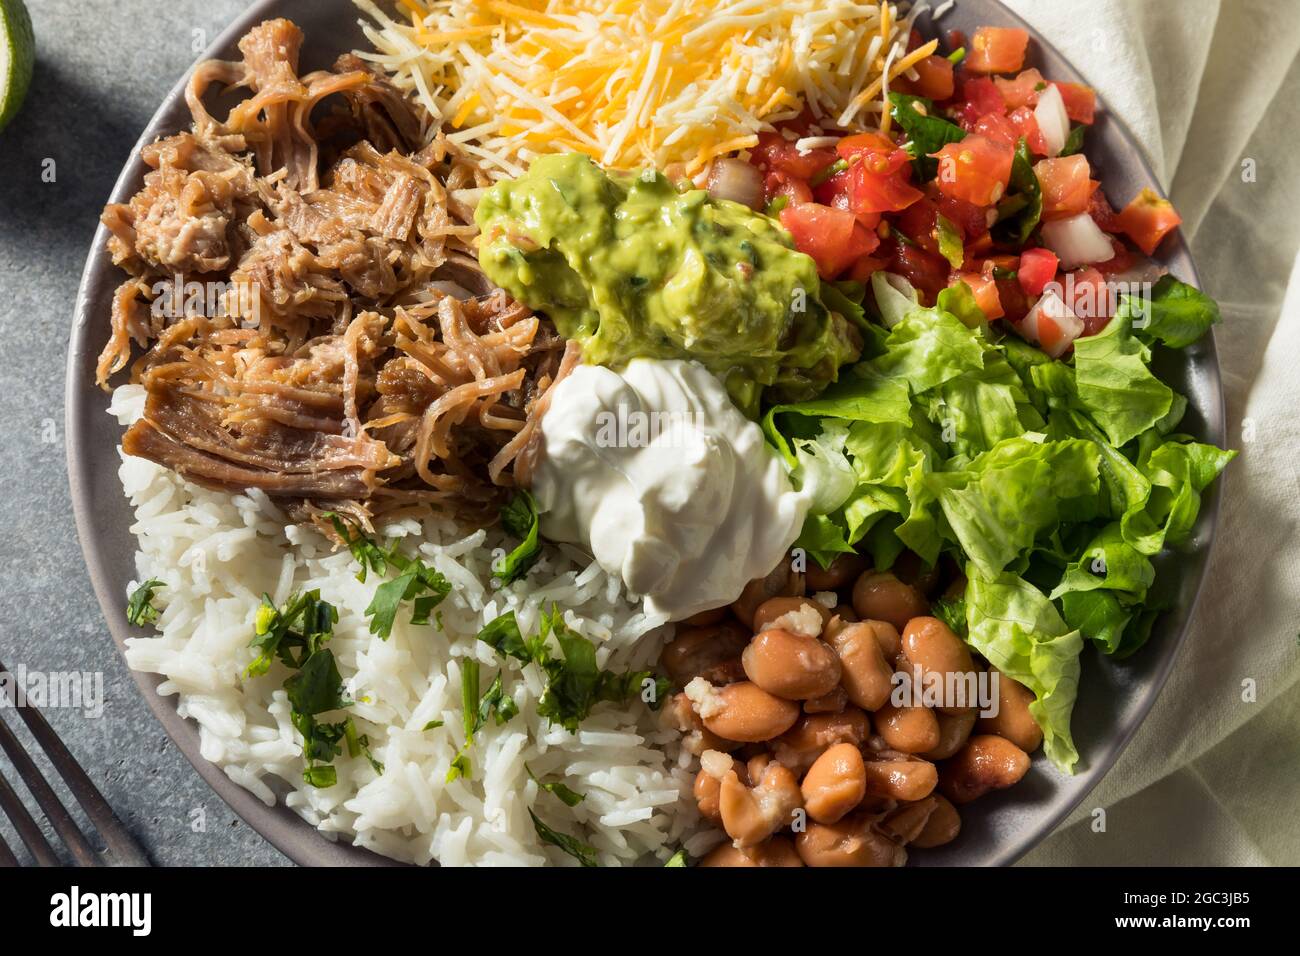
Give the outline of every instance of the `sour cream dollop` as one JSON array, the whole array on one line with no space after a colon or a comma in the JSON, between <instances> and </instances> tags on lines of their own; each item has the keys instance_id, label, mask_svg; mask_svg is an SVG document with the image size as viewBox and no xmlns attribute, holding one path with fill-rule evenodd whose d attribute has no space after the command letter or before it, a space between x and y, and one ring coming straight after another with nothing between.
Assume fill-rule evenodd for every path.
<instances>
[{"instance_id":1,"label":"sour cream dollop","mask_svg":"<svg viewBox=\"0 0 1300 956\"><path fill-rule=\"evenodd\" d=\"M595 365L580 366L556 387L541 424L544 446L533 478L533 490L542 511L542 532L552 539L586 546L606 572L619 575L630 592L644 597L647 611L675 620L734 601L749 580L769 574L798 535L808 508L807 497L794 489L781 458L765 442L760 428L735 409L723 385L700 364L679 360L635 359L621 373Z\"/></svg>"}]
</instances>

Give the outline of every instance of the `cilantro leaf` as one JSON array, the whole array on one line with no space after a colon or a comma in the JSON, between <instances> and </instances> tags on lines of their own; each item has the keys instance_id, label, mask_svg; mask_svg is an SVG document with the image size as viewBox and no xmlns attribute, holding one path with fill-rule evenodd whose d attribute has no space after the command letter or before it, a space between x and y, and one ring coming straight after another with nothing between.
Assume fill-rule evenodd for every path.
<instances>
[{"instance_id":1,"label":"cilantro leaf","mask_svg":"<svg viewBox=\"0 0 1300 956\"><path fill-rule=\"evenodd\" d=\"M502 586L507 585L524 576L541 555L541 547L539 537L539 516L536 501L528 491L521 489L501 510L502 524L511 535L522 540L519 545L503 558L498 568L494 568L495 576Z\"/></svg>"},{"instance_id":2,"label":"cilantro leaf","mask_svg":"<svg viewBox=\"0 0 1300 956\"><path fill-rule=\"evenodd\" d=\"M530 808L529 814L539 838L542 842L556 847L575 859L584 867L597 868L599 864L595 849L571 836L558 832L541 821Z\"/></svg>"},{"instance_id":3,"label":"cilantro leaf","mask_svg":"<svg viewBox=\"0 0 1300 956\"><path fill-rule=\"evenodd\" d=\"M1081 124L1077 124L1071 129L1061 151L1058 155L1064 157L1076 154L1082 151L1087 127Z\"/></svg>"},{"instance_id":4,"label":"cilantro leaf","mask_svg":"<svg viewBox=\"0 0 1300 956\"><path fill-rule=\"evenodd\" d=\"M141 584L130 596L126 613L128 623L134 626L143 626L157 621L160 611L152 605L153 592L157 589L165 586L161 580L151 579Z\"/></svg>"},{"instance_id":5,"label":"cilantro leaf","mask_svg":"<svg viewBox=\"0 0 1300 956\"><path fill-rule=\"evenodd\" d=\"M368 570L383 574L387 566L387 553L358 529L355 537L348 529L346 522L335 512L323 512L322 517L328 518L339 537L348 547L360 567L356 580L365 583Z\"/></svg>"},{"instance_id":6,"label":"cilantro leaf","mask_svg":"<svg viewBox=\"0 0 1300 956\"><path fill-rule=\"evenodd\" d=\"M477 638L492 647L499 653L526 663L534 661L534 648L522 637L515 614L511 609L489 622L478 634Z\"/></svg>"},{"instance_id":7,"label":"cilantro leaf","mask_svg":"<svg viewBox=\"0 0 1300 956\"><path fill-rule=\"evenodd\" d=\"M547 783L538 778L526 763L525 768L530 778L537 784L539 788L554 795L569 807L574 807L585 799L585 794L577 793L558 781Z\"/></svg>"},{"instance_id":8,"label":"cilantro leaf","mask_svg":"<svg viewBox=\"0 0 1300 956\"><path fill-rule=\"evenodd\" d=\"M1042 215L1043 203L1041 186L1034 171L1032 159L1025 137L1017 140L1009 186L1009 195L998 204L999 221L992 227L995 240L1013 243L1018 247L1023 246L1038 225Z\"/></svg>"},{"instance_id":9,"label":"cilantro leaf","mask_svg":"<svg viewBox=\"0 0 1300 956\"><path fill-rule=\"evenodd\" d=\"M905 148L912 159L919 184L933 180L937 174L938 162L931 156L949 143L960 142L967 135L960 127L934 114L934 106L930 100L904 93L891 92L889 96L891 116L909 138Z\"/></svg>"}]
</instances>

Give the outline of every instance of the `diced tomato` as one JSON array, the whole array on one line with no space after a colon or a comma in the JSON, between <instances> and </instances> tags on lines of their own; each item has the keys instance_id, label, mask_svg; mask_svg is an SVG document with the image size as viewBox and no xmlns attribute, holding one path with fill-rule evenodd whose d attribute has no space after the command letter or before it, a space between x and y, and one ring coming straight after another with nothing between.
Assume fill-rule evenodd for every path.
<instances>
[{"instance_id":1,"label":"diced tomato","mask_svg":"<svg viewBox=\"0 0 1300 956\"><path fill-rule=\"evenodd\" d=\"M936 228L937 203L925 196L910 206L899 215L894 225L900 233L930 253L938 255L939 251Z\"/></svg>"},{"instance_id":2,"label":"diced tomato","mask_svg":"<svg viewBox=\"0 0 1300 956\"><path fill-rule=\"evenodd\" d=\"M959 229L964 240L972 240L988 234L988 218L986 209L963 200L939 192L935 199L939 212Z\"/></svg>"},{"instance_id":3,"label":"diced tomato","mask_svg":"<svg viewBox=\"0 0 1300 956\"><path fill-rule=\"evenodd\" d=\"M1005 314L995 280L978 272L953 272L951 285L961 280L971 289L977 305L990 321L1001 317Z\"/></svg>"},{"instance_id":4,"label":"diced tomato","mask_svg":"<svg viewBox=\"0 0 1300 956\"><path fill-rule=\"evenodd\" d=\"M966 47L966 36L964 32L960 30L953 29L946 32L945 36L945 40L949 49L953 51Z\"/></svg>"},{"instance_id":5,"label":"diced tomato","mask_svg":"<svg viewBox=\"0 0 1300 956\"><path fill-rule=\"evenodd\" d=\"M1028 312L1031 304L1015 278L994 279L999 293L999 298L1004 310L1004 319L1014 324L1020 322Z\"/></svg>"},{"instance_id":6,"label":"diced tomato","mask_svg":"<svg viewBox=\"0 0 1300 956\"><path fill-rule=\"evenodd\" d=\"M991 274L995 271L1013 272L1019 267L1019 254L998 253L985 258L980 264L980 271L986 274Z\"/></svg>"},{"instance_id":7,"label":"diced tomato","mask_svg":"<svg viewBox=\"0 0 1300 956\"><path fill-rule=\"evenodd\" d=\"M1087 267L1067 275L1063 282L1063 291L1070 310L1084 323L1084 335L1093 335L1103 330L1110 320L1117 306L1116 297L1112 292L1103 274L1097 268Z\"/></svg>"},{"instance_id":8,"label":"diced tomato","mask_svg":"<svg viewBox=\"0 0 1300 956\"><path fill-rule=\"evenodd\" d=\"M1088 161L1082 154L1065 157L1044 159L1034 165L1034 172L1042 189L1043 205L1042 216L1044 220L1068 218L1086 212L1093 190Z\"/></svg>"},{"instance_id":9,"label":"diced tomato","mask_svg":"<svg viewBox=\"0 0 1300 956\"><path fill-rule=\"evenodd\" d=\"M1144 189L1117 215L1120 228L1146 255L1152 255L1165 236L1183 221L1170 202L1149 189Z\"/></svg>"},{"instance_id":10,"label":"diced tomato","mask_svg":"<svg viewBox=\"0 0 1300 956\"><path fill-rule=\"evenodd\" d=\"M1003 97L1008 107L1013 109L1036 104L1040 92L1046 88L1046 80L1038 70L1031 68L1020 73L1012 79L994 78L993 82Z\"/></svg>"},{"instance_id":11,"label":"diced tomato","mask_svg":"<svg viewBox=\"0 0 1300 956\"><path fill-rule=\"evenodd\" d=\"M907 52L911 52L921 46L924 42L921 33L913 28L910 32L907 48Z\"/></svg>"},{"instance_id":12,"label":"diced tomato","mask_svg":"<svg viewBox=\"0 0 1300 956\"><path fill-rule=\"evenodd\" d=\"M941 102L950 99L955 92L954 69L953 64L946 57L935 54L922 59L912 66L919 77L914 81L910 81L913 93L936 102Z\"/></svg>"},{"instance_id":13,"label":"diced tomato","mask_svg":"<svg viewBox=\"0 0 1300 956\"><path fill-rule=\"evenodd\" d=\"M873 252L879 244L879 237L859 224L851 213L815 203L797 203L785 207L778 215L782 224L792 235L797 249L813 258L823 279L832 279L857 259Z\"/></svg>"},{"instance_id":14,"label":"diced tomato","mask_svg":"<svg viewBox=\"0 0 1300 956\"><path fill-rule=\"evenodd\" d=\"M1019 136L1017 129L1010 119L1001 113L996 112L986 114L978 119L974 125L972 131L991 138L1014 146Z\"/></svg>"},{"instance_id":15,"label":"diced tomato","mask_svg":"<svg viewBox=\"0 0 1300 956\"><path fill-rule=\"evenodd\" d=\"M939 159L938 188L943 194L983 207L991 206L1003 197L1009 182L1015 149L1010 145L980 134L971 134L959 143L948 144L934 155Z\"/></svg>"},{"instance_id":16,"label":"diced tomato","mask_svg":"<svg viewBox=\"0 0 1300 956\"><path fill-rule=\"evenodd\" d=\"M805 202L811 202L813 198L812 190L804 180L777 170L773 170L765 177L765 196L766 202L770 203L778 197L784 196L789 203Z\"/></svg>"},{"instance_id":17,"label":"diced tomato","mask_svg":"<svg viewBox=\"0 0 1300 956\"><path fill-rule=\"evenodd\" d=\"M990 113L1006 113L1006 104L992 80L986 77L968 77L961 84L961 103L957 110L957 114L960 125L968 131L973 129L976 122L982 117Z\"/></svg>"},{"instance_id":18,"label":"diced tomato","mask_svg":"<svg viewBox=\"0 0 1300 956\"><path fill-rule=\"evenodd\" d=\"M1042 294L1045 287L1055 277L1059 263L1058 257L1048 249L1034 248L1022 252L1017 270L1017 279L1022 290L1029 296L1038 296Z\"/></svg>"},{"instance_id":19,"label":"diced tomato","mask_svg":"<svg viewBox=\"0 0 1300 956\"><path fill-rule=\"evenodd\" d=\"M933 304L938 292L947 287L949 264L941 257L930 253L921 248L902 241L896 241L893 246L889 267L891 271L904 276L920 293L926 304Z\"/></svg>"},{"instance_id":20,"label":"diced tomato","mask_svg":"<svg viewBox=\"0 0 1300 956\"><path fill-rule=\"evenodd\" d=\"M1105 232L1114 234L1121 231L1121 226L1116 212L1110 204L1103 191L1099 187L1090 195L1088 211L1096 224Z\"/></svg>"},{"instance_id":21,"label":"diced tomato","mask_svg":"<svg viewBox=\"0 0 1300 956\"><path fill-rule=\"evenodd\" d=\"M855 174L845 169L814 189L813 201L852 213L865 228L874 230L879 224L882 214L875 211L857 211L854 207L854 190Z\"/></svg>"},{"instance_id":22,"label":"diced tomato","mask_svg":"<svg viewBox=\"0 0 1300 956\"><path fill-rule=\"evenodd\" d=\"M884 270L888 265L888 260L867 255L861 257L852 265L847 274L849 280L863 284L867 284L875 272Z\"/></svg>"},{"instance_id":23,"label":"diced tomato","mask_svg":"<svg viewBox=\"0 0 1300 956\"><path fill-rule=\"evenodd\" d=\"M758 145L752 150L755 164L770 171L780 171L804 180L812 178L835 162L838 157L834 151L829 149L817 149L800 154L795 141L787 140L780 132L760 133Z\"/></svg>"},{"instance_id":24,"label":"diced tomato","mask_svg":"<svg viewBox=\"0 0 1300 956\"><path fill-rule=\"evenodd\" d=\"M964 244L964 250L966 257L963 265L964 269L976 269L976 261L986 254L992 248L993 240L990 232L985 232L972 239L967 239Z\"/></svg>"},{"instance_id":25,"label":"diced tomato","mask_svg":"<svg viewBox=\"0 0 1300 956\"><path fill-rule=\"evenodd\" d=\"M1023 67L1030 34L1025 29L1012 28L980 27L974 33L965 63L968 70L978 73L1015 73Z\"/></svg>"},{"instance_id":26,"label":"diced tomato","mask_svg":"<svg viewBox=\"0 0 1300 956\"><path fill-rule=\"evenodd\" d=\"M1120 239L1112 236L1111 240L1116 254L1109 260L1094 265L1103 275L1110 276L1127 272L1137 263L1138 255Z\"/></svg>"},{"instance_id":27,"label":"diced tomato","mask_svg":"<svg viewBox=\"0 0 1300 956\"><path fill-rule=\"evenodd\" d=\"M1063 99L1069 119L1075 122L1091 125L1095 120L1096 94L1093 89L1082 84L1054 82Z\"/></svg>"},{"instance_id":28,"label":"diced tomato","mask_svg":"<svg viewBox=\"0 0 1300 956\"><path fill-rule=\"evenodd\" d=\"M1028 107L1021 107L1012 111L1008 118L1018 134L1018 138L1022 137L1026 139L1028 148L1033 155L1046 156L1048 152L1046 140L1041 131L1034 111Z\"/></svg>"},{"instance_id":29,"label":"diced tomato","mask_svg":"<svg viewBox=\"0 0 1300 956\"><path fill-rule=\"evenodd\" d=\"M907 181L911 166L905 165L890 172L878 173L873 171L870 159L851 163L849 169L840 174L847 177L850 209L857 214L897 212L907 208L924 195ZM881 168L892 169L892 163Z\"/></svg>"},{"instance_id":30,"label":"diced tomato","mask_svg":"<svg viewBox=\"0 0 1300 956\"><path fill-rule=\"evenodd\" d=\"M838 141L835 148L837 154L840 158L849 159L856 155L864 153L873 154L890 154L899 149L898 145L888 136L882 133L869 131L846 136Z\"/></svg>"}]
</instances>

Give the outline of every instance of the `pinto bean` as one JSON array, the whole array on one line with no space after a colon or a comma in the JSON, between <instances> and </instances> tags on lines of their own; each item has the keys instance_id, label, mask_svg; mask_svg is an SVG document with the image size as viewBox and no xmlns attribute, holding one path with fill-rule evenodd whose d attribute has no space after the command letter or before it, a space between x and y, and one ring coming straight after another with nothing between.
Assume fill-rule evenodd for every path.
<instances>
[{"instance_id":1,"label":"pinto bean","mask_svg":"<svg viewBox=\"0 0 1300 956\"><path fill-rule=\"evenodd\" d=\"M867 710L876 710L887 701L891 692L893 669L886 660L876 636L876 629L868 622L847 625L829 640L841 663L841 682L851 702Z\"/></svg>"},{"instance_id":2,"label":"pinto bean","mask_svg":"<svg viewBox=\"0 0 1300 956\"><path fill-rule=\"evenodd\" d=\"M826 749L838 743L850 743L858 747L870 735L870 722L866 713L854 706L848 706L842 712L804 716L785 734L771 743L773 757L798 774L804 773Z\"/></svg>"},{"instance_id":3,"label":"pinto bean","mask_svg":"<svg viewBox=\"0 0 1300 956\"><path fill-rule=\"evenodd\" d=\"M878 755L864 763L868 793L884 796L904 802L918 801L930 795L938 781L937 767L929 762L899 754L893 757Z\"/></svg>"},{"instance_id":4,"label":"pinto bean","mask_svg":"<svg viewBox=\"0 0 1300 956\"><path fill-rule=\"evenodd\" d=\"M716 688L699 710L705 729L724 739L745 742L760 742L772 739L786 732L800 716L800 709L797 703L774 696L752 682L743 681Z\"/></svg>"},{"instance_id":5,"label":"pinto bean","mask_svg":"<svg viewBox=\"0 0 1300 956\"><path fill-rule=\"evenodd\" d=\"M976 723L977 713L973 708L953 715L936 712L940 735L938 745L921 755L931 760L944 760L954 755L968 740Z\"/></svg>"},{"instance_id":6,"label":"pinto bean","mask_svg":"<svg viewBox=\"0 0 1300 956\"><path fill-rule=\"evenodd\" d=\"M933 811L929 816L924 827L919 834L912 839L911 844L919 848L932 848L951 842L960 833L961 821L959 813L954 805L942 795L934 794L931 799L935 800L936 804Z\"/></svg>"},{"instance_id":7,"label":"pinto bean","mask_svg":"<svg viewBox=\"0 0 1300 956\"><path fill-rule=\"evenodd\" d=\"M745 586L740 596L731 606L733 612L739 621L754 632L754 616L760 606L772 597L785 596L803 596L805 592L805 583L804 574L793 570L791 560L787 557L770 573L763 578L756 579Z\"/></svg>"},{"instance_id":8,"label":"pinto bean","mask_svg":"<svg viewBox=\"0 0 1300 956\"><path fill-rule=\"evenodd\" d=\"M757 610L754 617L754 631L759 632L772 628L779 628L806 636L817 637L821 635L831 616L831 611L818 601L805 597L777 597L764 602Z\"/></svg>"},{"instance_id":9,"label":"pinto bean","mask_svg":"<svg viewBox=\"0 0 1300 956\"><path fill-rule=\"evenodd\" d=\"M885 814L879 824L880 830L902 845L906 845L912 842L922 833L942 797L932 794L920 801L902 804Z\"/></svg>"},{"instance_id":10,"label":"pinto bean","mask_svg":"<svg viewBox=\"0 0 1300 956\"><path fill-rule=\"evenodd\" d=\"M981 734L995 734L1008 740L1027 753L1032 753L1041 745L1043 738L1042 729L1034 719L1028 706L1035 701L1034 694L1021 684L993 669L990 673L997 674L998 692L998 713L991 717L980 717L977 728Z\"/></svg>"},{"instance_id":11,"label":"pinto bean","mask_svg":"<svg viewBox=\"0 0 1300 956\"><path fill-rule=\"evenodd\" d=\"M914 679L920 680L924 689L934 680L944 689L944 703L936 709L948 714L955 714L974 705L972 692L976 685L974 679L977 673L971 654L963 642L942 620L933 617L921 616L908 621L903 629L901 652L904 660L912 669ZM948 700L946 688L966 688L966 698Z\"/></svg>"},{"instance_id":12,"label":"pinto bean","mask_svg":"<svg viewBox=\"0 0 1300 956\"><path fill-rule=\"evenodd\" d=\"M955 804L967 803L993 790L1007 788L1018 782L1029 769L1030 759L1024 751L1005 738L993 735L977 735L970 738L965 747L944 764L941 780L941 792Z\"/></svg>"},{"instance_id":13,"label":"pinto bean","mask_svg":"<svg viewBox=\"0 0 1300 956\"><path fill-rule=\"evenodd\" d=\"M804 714L837 713L843 710L848 704L847 695L842 686L837 686L828 693L820 697L808 699L803 703Z\"/></svg>"},{"instance_id":14,"label":"pinto bean","mask_svg":"<svg viewBox=\"0 0 1300 956\"><path fill-rule=\"evenodd\" d=\"M841 671L840 660L832 648L816 638L773 627L759 632L742 653L742 664L746 674L752 682L773 695L790 700L801 700L820 697L831 692L840 683Z\"/></svg>"},{"instance_id":15,"label":"pinto bean","mask_svg":"<svg viewBox=\"0 0 1300 956\"><path fill-rule=\"evenodd\" d=\"M724 843L713 850L698 862L699 867L800 867L805 866L795 848L794 842L787 836L778 834L752 847L738 848L731 843Z\"/></svg>"},{"instance_id":16,"label":"pinto bean","mask_svg":"<svg viewBox=\"0 0 1300 956\"><path fill-rule=\"evenodd\" d=\"M744 784L734 770L727 773L721 781L719 796L719 812L724 829L738 847L755 845L789 823L794 812L802 806L802 794L794 776L789 769L774 761L766 767L752 789Z\"/></svg>"},{"instance_id":17,"label":"pinto bean","mask_svg":"<svg viewBox=\"0 0 1300 956\"><path fill-rule=\"evenodd\" d=\"M860 576L854 586L852 602L856 612L864 619L887 621L900 631L911 618L928 613L928 604L923 594L916 588L899 580L897 576L889 572L868 572Z\"/></svg>"},{"instance_id":18,"label":"pinto bean","mask_svg":"<svg viewBox=\"0 0 1300 956\"><path fill-rule=\"evenodd\" d=\"M677 686L684 686L696 677L702 677L714 684L724 684L743 679L743 669L740 664L740 656L749 640L749 634L733 621L708 626L680 628L673 640L666 645L660 655L659 664Z\"/></svg>"},{"instance_id":19,"label":"pinto bean","mask_svg":"<svg viewBox=\"0 0 1300 956\"><path fill-rule=\"evenodd\" d=\"M920 754L935 748L940 743L940 731L939 722L934 712L924 707L897 707L887 704L876 712L874 724L877 732L891 749L912 754Z\"/></svg>"},{"instance_id":20,"label":"pinto bean","mask_svg":"<svg viewBox=\"0 0 1300 956\"><path fill-rule=\"evenodd\" d=\"M828 568L823 569L816 561L810 561L805 573L807 586L812 591L838 591L856 579L865 569L866 561L859 555L846 553L837 555Z\"/></svg>"},{"instance_id":21,"label":"pinto bean","mask_svg":"<svg viewBox=\"0 0 1300 956\"><path fill-rule=\"evenodd\" d=\"M835 823L859 805L866 793L866 780L862 755L856 746L847 743L831 746L817 759L804 777L801 786L804 805L809 815L819 823Z\"/></svg>"},{"instance_id":22,"label":"pinto bean","mask_svg":"<svg viewBox=\"0 0 1300 956\"><path fill-rule=\"evenodd\" d=\"M873 867L902 866L906 861L906 851L874 826L872 817L858 813L831 824L811 823L805 831L794 836L796 851L806 865L818 867Z\"/></svg>"}]
</instances>

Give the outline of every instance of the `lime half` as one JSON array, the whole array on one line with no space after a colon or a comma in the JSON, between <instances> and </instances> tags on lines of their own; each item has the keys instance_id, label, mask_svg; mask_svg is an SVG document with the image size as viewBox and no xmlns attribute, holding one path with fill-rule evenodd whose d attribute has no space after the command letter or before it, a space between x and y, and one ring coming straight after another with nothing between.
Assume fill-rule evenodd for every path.
<instances>
[{"instance_id":1,"label":"lime half","mask_svg":"<svg viewBox=\"0 0 1300 956\"><path fill-rule=\"evenodd\" d=\"M19 110L26 95L31 81L35 57L35 43L30 17L22 0L0 0L0 131L4 128Z\"/></svg>"}]
</instances>

